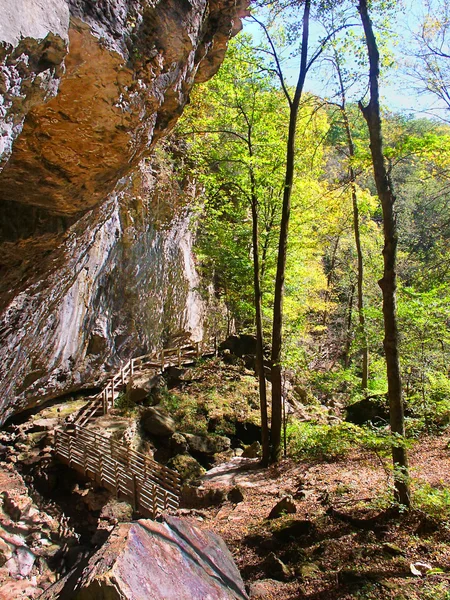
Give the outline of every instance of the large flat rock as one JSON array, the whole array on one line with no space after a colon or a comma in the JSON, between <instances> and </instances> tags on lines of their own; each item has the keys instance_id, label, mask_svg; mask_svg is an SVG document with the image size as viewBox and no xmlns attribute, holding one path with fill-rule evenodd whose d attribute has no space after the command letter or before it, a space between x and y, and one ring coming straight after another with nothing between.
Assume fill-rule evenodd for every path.
<instances>
[{"instance_id":1,"label":"large flat rock","mask_svg":"<svg viewBox=\"0 0 450 600\"><path fill-rule=\"evenodd\" d=\"M95 599L100 600L130 599L135 600L243 600L247 598L243 582L224 541L217 535L209 531L199 529L189 521L174 517L167 517L163 523L146 520L118 525L101 549L93 555L85 565L67 576L49 589L41 598L45 600L57 598L79 600Z\"/></svg>"}]
</instances>

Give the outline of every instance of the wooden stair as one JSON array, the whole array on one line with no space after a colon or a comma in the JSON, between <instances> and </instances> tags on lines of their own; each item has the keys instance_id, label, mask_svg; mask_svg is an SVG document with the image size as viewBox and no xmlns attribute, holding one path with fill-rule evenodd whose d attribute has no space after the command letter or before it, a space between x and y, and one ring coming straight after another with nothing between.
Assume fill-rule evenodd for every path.
<instances>
[{"instance_id":1,"label":"wooden stair","mask_svg":"<svg viewBox=\"0 0 450 600\"><path fill-rule=\"evenodd\" d=\"M54 447L56 456L63 462L115 494L118 498L129 502L135 510L144 516L154 518L162 511L177 508L179 504L180 488L180 477L178 473L154 461L148 457L115 440L75 425L72 433L59 428L55 430L55 440Z\"/></svg>"},{"instance_id":2,"label":"wooden stair","mask_svg":"<svg viewBox=\"0 0 450 600\"><path fill-rule=\"evenodd\" d=\"M89 398L88 402L73 416L71 416L67 422L68 427L79 426L84 427L93 419L102 414L107 414L114 406L115 398L125 389L128 382L134 375L153 369L160 372L171 366L180 366L192 363L200 357L217 353L217 344L216 339L212 342L208 340L173 348L166 349L131 359L123 366L119 372L108 380L103 390L96 395Z\"/></svg>"}]
</instances>

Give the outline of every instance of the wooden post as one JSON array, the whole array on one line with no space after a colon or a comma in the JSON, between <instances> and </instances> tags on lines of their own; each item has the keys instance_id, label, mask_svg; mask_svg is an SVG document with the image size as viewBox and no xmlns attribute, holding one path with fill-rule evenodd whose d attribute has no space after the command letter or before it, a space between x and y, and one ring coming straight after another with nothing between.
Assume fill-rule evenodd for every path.
<instances>
[{"instance_id":1,"label":"wooden post","mask_svg":"<svg viewBox=\"0 0 450 600\"><path fill-rule=\"evenodd\" d=\"M130 362L130 376L133 376L134 374L134 359L132 358Z\"/></svg>"},{"instance_id":2,"label":"wooden post","mask_svg":"<svg viewBox=\"0 0 450 600\"><path fill-rule=\"evenodd\" d=\"M218 351L217 336L214 336L214 353L217 358L218 355Z\"/></svg>"},{"instance_id":3,"label":"wooden post","mask_svg":"<svg viewBox=\"0 0 450 600\"><path fill-rule=\"evenodd\" d=\"M99 454L99 466L100 484L104 483L103 482L103 458L102 454Z\"/></svg>"},{"instance_id":4,"label":"wooden post","mask_svg":"<svg viewBox=\"0 0 450 600\"><path fill-rule=\"evenodd\" d=\"M68 441L68 451L69 467L72 467L72 443L73 439L72 436L69 436Z\"/></svg>"},{"instance_id":5,"label":"wooden post","mask_svg":"<svg viewBox=\"0 0 450 600\"><path fill-rule=\"evenodd\" d=\"M164 348L161 352L161 359L160 357L161 363L161 371L164 371L165 361L164 362L165 353Z\"/></svg>"},{"instance_id":6,"label":"wooden post","mask_svg":"<svg viewBox=\"0 0 450 600\"><path fill-rule=\"evenodd\" d=\"M85 445L83 448L83 458L84 474L87 475L87 450Z\"/></svg>"},{"instance_id":7,"label":"wooden post","mask_svg":"<svg viewBox=\"0 0 450 600\"><path fill-rule=\"evenodd\" d=\"M122 385L125 385L125 378L124 371L124 367L122 367L121 372L121 377Z\"/></svg>"},{"instance_id":8,"label":"wooden post","mask_svg":"<svg viewBox=\"0 0 450 600\"><path fill-rule=\"evenodd\" d=\"M114 378L111 383L111 408L115 407L114 406L114 395L115 391ZM108 413L109 411L109 406L108 408Z\"/></svg>"},{"instance_id":9,"label":"wooden post","mask_svg":"<svg viewBox=\"0 0 450 600\"><path fill-rule=\"evenodd\" d=\"M116 461L114 461L114 473L115 481L116 497L119 498L120 487L119 484L119 477L118 466Z\"/></svg>"},{"instance_id":10,"label":"wooden post","mask_svg":"<svg viewBox=\"0 0 450 600\"><path fill-rule=\"evenodd\" d=\"M135 474L132 474L132 486L133 504L132 504L135 511L139 511L139 496L138 483Z\"/></svg>"},{"instance_id":11,"label":"wooden post","mask_svg":"<svg viewBox=\"0 0 450 600\"><path fill-rule=\"evenodd\" d=\"M158 509L157 492L157 486L153 484L152 491L152 518L155 518L157 514Z\"/></svg>"},{"instance_id":12,"label":"wooden post","mask_svg":"<svg viewBox=\"0 0 450 600\"><path fill-rule=\"evenodd\" d=\"M182 363L181 352L181 347L179 347L178 350L178 367L181 367Z\"/></svg>"},{"instance_id":13,"label":"wooden post","mask_svg":"<svg viewBox=\"0 0 450 600\"><path fill-rule=\"evenodd\" d=\"M102 399L103 405L103 414L107 414L107 389L106 387L103 391Z\"/></svg>"},{"instance_id":14,"label":"wooden post","mask_svg":"<svg viewBox=\"0 0 450 600\"><path fill-rule=\"evenodd\" d=\"M196 355L198 359L200 356L200 344L197 340L196 345Z\"/></svg>"}]
</instances>

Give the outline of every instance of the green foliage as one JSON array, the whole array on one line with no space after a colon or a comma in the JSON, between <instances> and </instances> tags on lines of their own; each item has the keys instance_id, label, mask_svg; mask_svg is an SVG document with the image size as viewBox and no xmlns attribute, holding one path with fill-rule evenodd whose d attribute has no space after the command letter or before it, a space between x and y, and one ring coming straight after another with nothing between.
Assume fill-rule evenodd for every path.
<instances>
[{"instance_id":1,"label":"green foliage","mask_svg":"<svg viewBox=\"0 0 450 600\"><path fill-rule=\"evenodd\" d=\"M136 409L136 403L132 402L125 392L121 392L115 400L114 405L121 413L125 415L129 415L133 413Z\"/></svg>"},{"instance_id":2,"label":"green foliage","mask_svg":"<svg viewBox=\"0 0 450 600\"><path fill-rule=\"evenodd\" d=\"M389 452L392 441L386 433L372 428L359 426L345 422L332 425L295 421L290 423L287 430L289 454L298 459L307 458L326 460L334 460L344 456L357 447L362 447L380 452Z\"/></svg>"},{"instance_id":3,"label":"green foliage","mask_svg":"<svg viewBox=\"0 0 450 600\"><path fill-rule=\"evenodd\" d=\"M414 506L431 516L440 520L449 521L449 528L450 526L450 487L433 487L426 483L421 483L414 488L413 498Z\"/></svg>"}]
</instances>

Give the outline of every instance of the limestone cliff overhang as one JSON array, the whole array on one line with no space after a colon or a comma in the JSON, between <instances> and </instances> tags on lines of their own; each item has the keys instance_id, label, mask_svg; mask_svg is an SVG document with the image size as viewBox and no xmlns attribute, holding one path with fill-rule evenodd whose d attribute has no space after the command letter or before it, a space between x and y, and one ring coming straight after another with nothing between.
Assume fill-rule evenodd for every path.
<instances>
[{"instance_id":1,"label":"limestone cliff overhang","mask_svg":"<svg viewBox=\"0 0 450 600\"><path fill-rule=\"evenodd\" d=\"M79 0L3 0L0 7L0 91L2 98L0 109L0 200L11 213L10 203L26 204L59 216L73 217L97 205L142 158L160 137L168 133L182 112L194 83L207 80L217 71L223 59L229 39L241 28L241 16L246 14L246 0L107 0L100 2Z\"/></svg>"}]
</instances>

